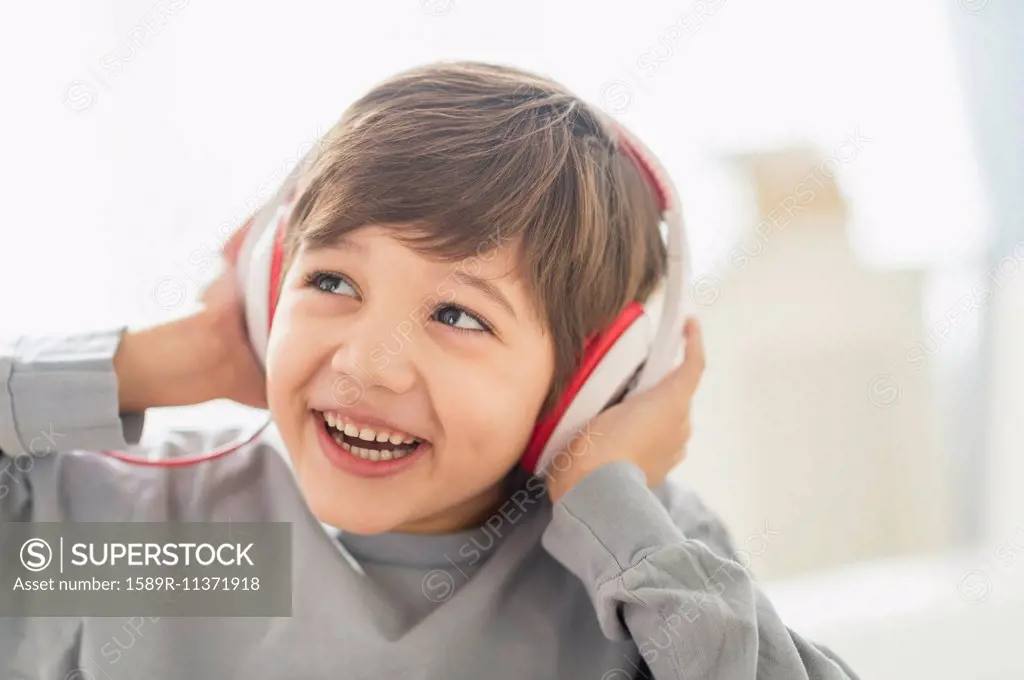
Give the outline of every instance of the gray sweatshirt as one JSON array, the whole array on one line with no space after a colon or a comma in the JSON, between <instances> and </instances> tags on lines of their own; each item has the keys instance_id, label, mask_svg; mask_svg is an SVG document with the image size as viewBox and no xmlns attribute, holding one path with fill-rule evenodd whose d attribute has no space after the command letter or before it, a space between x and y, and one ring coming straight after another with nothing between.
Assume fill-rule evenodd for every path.
<instances>
[{"instance_id":1,"label":"gray sweatshirt","mask_svg":"<svg viewBox=\"0 0 1024 680\"><path fill-rule=\"evenodd\" d=\"M292 524L293 616L272 618L18 618L0 615L0 679L155 680L166 678L396 678L477 679L567 678L592 680L669 679L776 680L857 678L853 671L829 649L788 630L744 566L723 523L686 487L671 481L649 490L643 472L630 462L600 466L552 505L538 477L512 476L518 502L502 506L503 521L448 535L346 535L319 522L310 512L280 445L270 435L215 461L183 468L142 468L94 452L138 444L145 414L120 414L113 359L124 328L96 332L20 338L0 344L0 521L286 521ZM210 449L245 435L244 431L177 432L149 455L174 456Z\"/></svg>"}]
</instances>

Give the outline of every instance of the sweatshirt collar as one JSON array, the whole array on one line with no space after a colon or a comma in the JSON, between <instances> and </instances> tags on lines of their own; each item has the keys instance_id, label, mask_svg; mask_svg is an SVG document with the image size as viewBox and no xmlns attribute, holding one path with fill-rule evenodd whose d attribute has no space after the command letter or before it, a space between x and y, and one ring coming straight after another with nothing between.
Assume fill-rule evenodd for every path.
<instances>
[{"instance_id":1,"label":"sweatshirt collar","mask_svg":"<svg viewBox=\"0 0 1024 680\"><path fill-rule=\"evenodd\" d=\"M403 566L428 567L444 567L477 562L493 553L508 532L497 532L486 526L445 534L419 534L392 532L373 535L363 535L341 532L337 532L337 539L353 556L361 560Z\"/></svg>"},{"instance_id":2,"label":"sweatshirt collar","mask_svg":"<svg viewBox=\"0 0 1024 680\"><path fill-rule=\"evenodd\" d=\"M399 532L389 532L371 535L348 533L321 522L328 534L340 542L350 554L361 560L386 564L423 567L440 567L476 564L493 554L515 527L525 520L527 514L532 514L528 505L524 510L503 516L499 508L490 519L481 526L444 534L418 534ZM517 467L506 478L503 483L508 493L523 487L530 477L529 473Z\"/></svg>"}]
</instances>

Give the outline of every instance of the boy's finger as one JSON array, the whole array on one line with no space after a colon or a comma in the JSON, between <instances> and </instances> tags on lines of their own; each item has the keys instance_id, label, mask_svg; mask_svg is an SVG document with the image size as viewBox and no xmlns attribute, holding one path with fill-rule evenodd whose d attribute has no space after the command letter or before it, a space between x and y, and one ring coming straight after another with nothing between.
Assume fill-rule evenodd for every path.
<instances>
[{"instance_id":1,"label":"boy's finger","mask_svg":"<svg viewBox=\"0 0 1024 680\"><path fill-rule=\"evenodd\" d=\"M682 397L689 399L695 392L698 386L705 367L705 356L703 342L702 330L697 319L689 316L684 326L685 354L683 364L678 368L677 385Z\"/></svg>"},{"instance_id":2,"label":"boy's finger","mask_svg":"<svg viewBox=\"0 0 1024 680\"><path fill-rule=\"evenodd\" d=\"M247 232L253 221L254 217L250 217L246 222L233 233L224 246L222 250L224 257L233 264L236 263L238 255Z\"/></svg>"}]
</instances>

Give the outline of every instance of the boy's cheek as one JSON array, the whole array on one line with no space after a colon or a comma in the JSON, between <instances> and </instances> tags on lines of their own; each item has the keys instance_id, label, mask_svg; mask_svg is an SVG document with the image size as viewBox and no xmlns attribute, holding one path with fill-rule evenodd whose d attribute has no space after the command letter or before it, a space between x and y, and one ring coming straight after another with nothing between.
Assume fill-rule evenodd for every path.
<instances>
[{"instance_id":1,"label":"boy's cheek","mask_svg":"<svg viewBox=\"0 0 1024 680\"><path fill-rule=\"evenodd\" d=\"M468 370L459 371L453 380L451 372L443 376L433 376L431 397L437 417L453 446L444 455L458 460L465 468L476 470L481 477L491 477L505 473L517 462L526 446L535 424L532 414L536 414L544 395L543 390L506 377L507 367L490 365L474 374Z\"/></svg>"},{"instance_id":2,"label":"boy's cheek","mask_svg":"<svg viewBox=\"0 0 1024 680\"><path fill-rule=\"evenodd\" d=\"M300 390L311 381L324 364L330 360L331 352L324 340L326 334L316 332L316 324L298 314L293 314L291 310L283 309L281 314L275 315L272 331L268 342L266 371L268 382L268 390Z\"/></svg>"},{"instance_id":3,"label":"boy's cheek","mask_svg":"<svg viewBox=\"0 0 1024 680\"><path fill-rule=\"evenodd\" d=\"M525 440L518 431L522 427L508 420L507 412L490 416L476 412L479 418L475 423L475 429L460 427L457 423L446 427L446 431L454 436L441 442L437 452L439 470L442 474L441 483L449 488L462 490L468 495L473 495L502 479L519 460L523 447L516 444L520 440ZM474 412L468 411L467 416Z\"/></svg>"}]
</instances>

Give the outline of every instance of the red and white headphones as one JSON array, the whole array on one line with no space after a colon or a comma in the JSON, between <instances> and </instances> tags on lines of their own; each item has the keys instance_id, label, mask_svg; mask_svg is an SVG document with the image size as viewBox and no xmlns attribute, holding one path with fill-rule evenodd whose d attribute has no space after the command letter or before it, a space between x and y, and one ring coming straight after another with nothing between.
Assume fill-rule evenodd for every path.
<instances>
[{"instance_id":1,"label":"red and white headphones","mask_svg":"<svg viewBox=\"0 0 1024 680\"><path fill-rule=\"evenodd\" d=\"M659 200L667 253L667 278L645 303L630 302L610 326L587 339L581 364L552 412L537 422L519 464L529 471L539 475L558 452L567 448L573 436L586 430L588 422L613 402L647 390L665 376L681 358L689 266L688 251L677 191L659 161L639 140L611 118L599 113L624 152L633 160ZM268 340L279 291L288 218L297 197L300 180L315 160L319 145L314 145L288 176L271 199L248 221L237 261L237 272L245 301L245 314L250 342L261 364L265 367ZM121 459L148 465L181 466L218 458L252 441L266 425L247 440L200 456L161 461L142 460L107 452Z\"/></svg>"}]
</instances>

